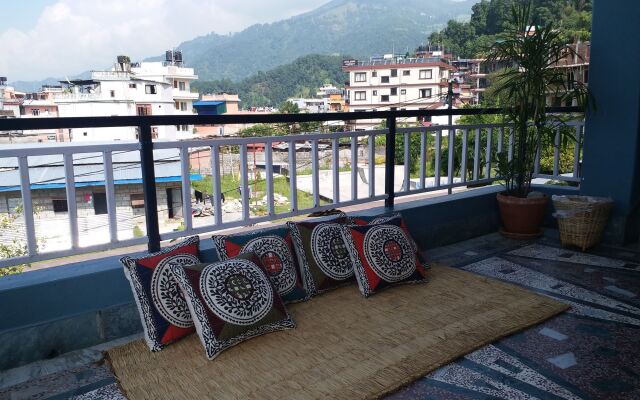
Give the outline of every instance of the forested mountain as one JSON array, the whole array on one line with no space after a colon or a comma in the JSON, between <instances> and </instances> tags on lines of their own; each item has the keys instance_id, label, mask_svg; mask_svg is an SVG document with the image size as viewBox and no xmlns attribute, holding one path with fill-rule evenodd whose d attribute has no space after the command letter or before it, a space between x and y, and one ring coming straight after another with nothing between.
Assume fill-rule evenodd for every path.
<instances>
[{"instance_id":1,"label":"forested mountain","mask_svg":"<svg viewBox=\"0 0 640 400\"><path fill-rule=\"evenodd\" d=\"M341 70L342 56L309 55L299 58L291 63L276 68L266 72L261 72L237 82L228 79L212 81L197 81L193 83L193 87L203 94L221 92L225 91L239 94L242 102L240 107L247 108L253 106L277 106L290 97L303 97L314 96L318 88L326 83L342 86L348 77Z\"/></svg>"},{"instance_id":2,"label":"forested mountain","mask_svg":"<svg viewBox=\"0 0 640 400\"><path fill-rule=\"evenodd\" d=\"M471 7L477 0L334 0L313 11L274 23L254 25L240 32L230 35L221 35L214 33L185 42L177 47L183 52L185 61L194 68L202 80L225 79L237 80L289 63L302 56L310 54L347 54L357 57L368 57L373 54L389 53L394 49L399 52L410 51L425 41L430 33L444 27L448 20L468 19Z\"/></svg>"},{"instance_id":3,"label":"forested mountain","mask_svg":"<svg viewBox=\"0 0 640 400\"><path fill-rule=\"evenodd\" d=\"M511 8L514 2L519 0L481 0L472 7L472 14L469 22L461 22L454 20L448 21L447 26L439 32L432 33L429 37L429 41L433 44L442 44L455 55L465 58L471 58L483 54L496 39L496 35L504 31L511 19ZM592 0L532 0L532 16L536 25L545 25L551 21L565 32L565 41L569 43L579 39L583 41L590 40Z\"/></svg>"}]
</instances>

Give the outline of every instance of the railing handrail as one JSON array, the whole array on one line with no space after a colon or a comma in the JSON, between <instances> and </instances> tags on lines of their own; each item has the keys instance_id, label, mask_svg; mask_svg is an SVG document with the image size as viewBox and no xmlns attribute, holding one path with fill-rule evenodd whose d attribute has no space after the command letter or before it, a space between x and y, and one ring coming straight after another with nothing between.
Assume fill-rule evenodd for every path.
<instances>
[{"instance_id":1,"label":"railing handrail","mask_svg":"<svg viewBox=\"0 0 640 400\"><path fill-rule=\"evenodd\" d=\"M95 128L110 127L125 127L149 125L213 125L255 123L287 123L361 120L400 118L444 116L484 115L501 114L506 110L502 108L463 108L458 109L371 111L325 113L277 114L239 114L205 115L116 116L94 117L60 117L36 119L25 118L7 119L0 119L0 131L31 129ZM549 107L546 112L553 113L580 113L584 110L579 107Z\"/></svg>"},{"instance_id":2,"label":"railing handrail","mask_svg":"<svg viewBox=\"0 0 640 400\"><path fill-rule=\"evenodd\" d=\"M397 118L451 115L477 115L502 113L502 109L445 109L321 114L278 114L203 116L94 117L0 120L0 131L10 128L34 129L138 126L139 142L114 143L72 144L0 149L0 158L17 157L28 255L9 259L0 259L0 268L91 251L128 246L146 241L151 252L158 250L162 240L300 215L315 211L385 200L385 207L393 208L395 197L417 194L465 186L489 184L499 178L492 170L493 137L498 152L508 150L511 159L513 148L513 127L504 123L419 126L408 128L397 128ZM29 157L52 154L63 155L62 163L66 193L71 241L71 249L50 253L40 253L37 244L31 192L32 188ZM312 133L277 136L188 140L184 141L152 141L152 125L207 124L250 122L292 123L305 121L368 120L380 118L386 121L386 129L325 133ZM75 153L101 153L104 161L104 182L109 223L110 242L84 248L80 246L74 158ZM116 211L114 154L118 151L139 151L144 198L147 238L119 239ZM154 150L180 149L182 208L185 226L184 231L159 233ZM183 173L190 167L190 149L209 148L213 198L215 211L213 224L199 227L193 225L191 210L191 175ZM242 218L234 221L222 221L220 156L223 146L238 146L241 170ZM265 143L264 156L268 216L251 216L248 198L249 172L247 167L249 144ZM287 167L290 195L288 211L276 213L273 200L274 194L273 142L289 142ZM297 170L303 166L297 164L296 149L291 144L302 141L310 142L312 208L300 209L297 200ZM333 192L331 204L321 205L320 198L319 141L331 141ZM584 121L570 121L565 124L575 127L577 141L574 150L573 174L569 177L561 176L558 147L554 152L553 175L540 175L540 153L536 158L535 176L579 182L580 138L583 134ZM350 139L347 148L350 168L351 198L340 199L340 163L341 139ZM377 136L386 135L384 191L376 191L375 145ZM420 178L412 178L409 172L411 135L420 135ZM399 134L404 143L404 160L400 160L405 166L401 189L396 189L396 138ZM358 193L358 175L367 170L369 174L367 195ZM548 108L549 112L577 113L581 110L576 107ZM435 132L435 148L428 157L426 151L431 132ZM427 157L434 161L434 175L426 176ZM364 166L359 164L358 150L365 150L368 161ZM460 173L455 171L454 158L461 155ZM556 143L560 144L560 128L556 127ZM455 144L461 144L462 152L454 153ZM449 152L443 151L444 139Z\"/></svg>"}]
</instances>

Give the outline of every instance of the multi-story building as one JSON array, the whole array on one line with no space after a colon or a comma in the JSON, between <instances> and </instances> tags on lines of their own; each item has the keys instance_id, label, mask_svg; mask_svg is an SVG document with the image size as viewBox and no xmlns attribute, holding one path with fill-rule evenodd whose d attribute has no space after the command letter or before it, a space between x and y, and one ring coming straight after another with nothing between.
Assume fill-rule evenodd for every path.
<instances>
[{"instance_id":1,"label":"multi-story building","mask_svg":"<svg viewBox=\"0 0 640 400\"><path fill-rule=\"evenodd\" d=\"M20 108L25 93L16 92L14 88L7 85L7 77L0 77L0 118L18 118L20 115ZM5 143L20 142L24 141L23 131L19 130L11 131L0 131L0 143Z\"/></svg>"},{"instance_id":2,"label":"multi-story building","mask_svg":"<svg viewBox=\"0 0 640 400\"><path fill-rule=\"evenodd\" d=\"M198 98L198 93L191 93L190 82L197 78L192 68L183 67L181 57L177 60L161 62L146 62L131 64L127 56L119 56L118 61L110 71L92 71L90 79L84 79L62 82L65 87L64 91L53 96L53 100L58 106L59 117L95 116L160 115L193 114L192 101ZM87 128L67 130L67 135L74 141L136 140L138 133L137 127L117 128ZM193 125L181 125L179 126L160 126L152 128L153 139L178 140L194 138Z\"/></svg>"},{"instance_id":3,"label":"multi-story building","mask_svg":"<svg viewBox=\"0 0 640 400\"><path fill-rule=\"evenodd\" d=\"M568 46L564 56L556 63L555 67L564 71L566 78L566 88L558 88L558 92L550 93L547 97L547 104L551 106L571 106L576 105L574 100L567 100L563 103L562 97L565 91L574 89L574 85L588 85L589 75L590 51L590 42L578 42Z\"/></svg>"},{"instance_id":4,"label":"multi-story building","mask_svg":"<svg viewBox=\"0 0 640 400\"><path fill-rule=\"evenodd\" d=\"M349 105L349 111L355 112L362 111L371 111L431 109L441 107L447 91L448 81L456 69L439 57L423 58L409 58L388 55L381 58L373 58L368 61L346 60L343 65L343 70L349 74L349 83L346 88ZM365 122L365 129L377 125L380 121L372 121Z\"/></svg>"},{"instance_id":5,"label":"multi-story building","mask_svg":"<svg viewBox=\"0 0 640 400\"><path fill-rule=\"evenodd\" d=\"M174 103L174 114L190 115L194 113L193 106L193 102L198 100L199 94L191 91L191 83L199 78L193 68L184 66L181 51L166 51L165 61L161 62L143 62L132 65L131 71L137 78L149 80L161 83L166 83L170 85L169 90ZM183 125L176 127L177 132L176 139L188 139L194 137L194 125Z\"/></svg>"},{"instance_id":6,"label":"multi-story building","mask_svg":"<svg viewBox=\"0 0 640 400\"><path fill-rule=\"evenodd\" d=\"M63 90L62 86L44 85L38 92L32 93L27 93L22 101L20 109L20 118L55 118L59 116L57 104L53 100L54 96L61 94ZM46 130L22 130L23 137L21 141L30 142L69 142L70 139L64 129L50 129Z\"/></svg>"}]
</instances>

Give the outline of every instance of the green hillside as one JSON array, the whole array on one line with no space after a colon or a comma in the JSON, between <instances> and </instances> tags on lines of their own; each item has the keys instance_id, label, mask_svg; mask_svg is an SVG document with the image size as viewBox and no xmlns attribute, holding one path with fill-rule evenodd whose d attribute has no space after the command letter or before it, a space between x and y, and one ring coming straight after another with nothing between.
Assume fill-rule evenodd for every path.
<instances>
[{"instance_id":1,"label":"green hillside","mask_svg":"<svg viewBox=\"0 0 640 400\"><path fill-rule=\"evenodd\" d=\"M193 87L203 94L227 91L239 94L242 102L241 107L246 108L253 106L278 106L288 98L293 97L304 97L313 96L319 87L327 83L342 86L347 79L341 68L342 56L309 55L297 59L293 62L273 69L266 72L260 72L250 77L237 82L229 80L204 81L200 80L193 83Z\"/></svg>"},{"instance_id":2,"label":"green hillside","mask_svg":"<svg viewBox=\"0 0 640 400\"><path fill-rule=\"evenodd\" d=\"M289 63L304 55L315 54L352 55L356 57L368 57L373 54L389 53L394 49L398 52L410 51L425 41L430 33L444 27L449 19L468 19L474 0L453 1L449 0L334 0L311 12L270 24L258 24L231 35L220 35L213 33L183 43L177 48L183 52L185 61L194 68L202 80L226 79L237 80Z\"/></svg>"}]
</instances>

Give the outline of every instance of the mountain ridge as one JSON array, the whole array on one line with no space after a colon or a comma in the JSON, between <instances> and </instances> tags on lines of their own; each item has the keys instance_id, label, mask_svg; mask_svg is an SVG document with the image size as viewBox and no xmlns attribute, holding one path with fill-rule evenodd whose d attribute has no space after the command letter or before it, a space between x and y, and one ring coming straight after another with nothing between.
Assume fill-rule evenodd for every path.
<instances>
[{"instance_id":1,"label":"mountain ridge","mask_svg":"<svg viewBox=\"0 0 640 400\"><path fill-rule=\"evenodd\" d=\"M449 19L467 19L471 13L471 6L478 0L333 0L313 10L279 21L252 25L236 33L224 35L213 32L183 42L176 47L182 51L186 65L194 68L200 79L205 81L229 79L238 82L262 71L268 71L310 54L337 55L349 55L355 57L368 57L374 54L388 53L395 49L412 51L416 46L425 42L430 33L444 27ZM42 84L50 84L62 79L48 79L41 81L19 81L10 83L19 90L36 91ZM149 61L163 60L163 55L145 59Z\"/></svg>"}]
</instances>

